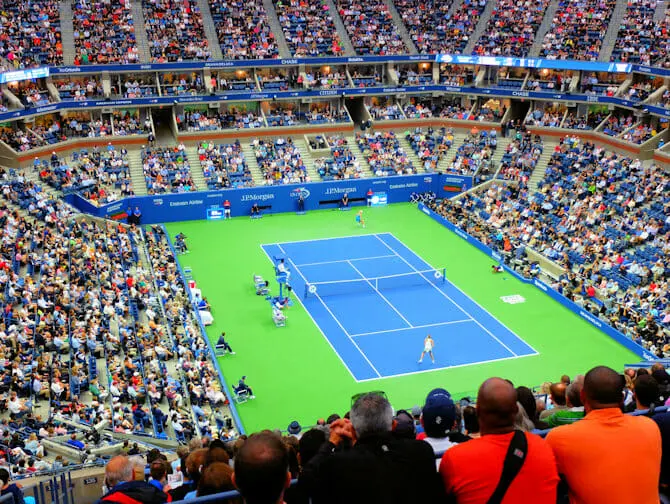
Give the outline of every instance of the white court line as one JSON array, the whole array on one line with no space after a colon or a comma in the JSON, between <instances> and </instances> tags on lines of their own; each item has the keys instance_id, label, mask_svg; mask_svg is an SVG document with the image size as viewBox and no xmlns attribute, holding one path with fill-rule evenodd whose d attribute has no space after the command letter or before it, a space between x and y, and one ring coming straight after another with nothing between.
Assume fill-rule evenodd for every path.
<instances>
[{"instance_id":1,"label":"white court line","mask_svg":"<svg viewBox=\"0 0 670 504\"><path fill-rule=\"evenodd\" d=\"M300 296L296 295L295 297L301 305L314 324L319 330L326 341L337 356L344 366L349 372L355 381L357 382L359 381L354 374L347 364L345 359L339 354L331 342L323 331L310 312L304 305ZM273 259L265 249L264 246L274 246L266 244L267 245L261 245L261 248L270 261L274 264Z\"/></svg>"},{"instance_id":2,"label":"white court line","mask_svg":"<svg viewBox=\"0 0 670 504\"><path fill-rule=\"evenodd\" d=\"M338 263L347 263L351 261L371 260L378 259L396 257L395 255L390 254L388 255L375 256L369 257L365 257L353 259L337 260L320 262L297 264L293 263L297 267L311 266L331 264Z\"/></svg>"},{"instance_id":3,"label":"white court line","mask_svg":"<svg viewBox=\"0 0 670 504\"><path fill-rule=\"evenodd\" d=\"M361 333L351 335L352 338L362 336L372 335L393 332L403 331L413 329L418 329L436 327L453 324L475 322L471 319L466 319L460 320L446 322L414 326L405 328L391 329L380 331Z\"/></svg>"},{"instance_id":4,"label":"white court line","mask_svg":"<svg viewBox=\"0 0 670 504\"><path fill-rule=\"evenodd\" d=\"M414 327L410 321L405 317L403 315L367 278L349 261L347 261L352 268L359 274L361 278L366 280L366 281L383 300L401 317L404 322L408 324L409 328L413 328Z\"/></svg>"},{"instance_id":5,"label":"white court line","mask_svg":"<svg viewBox=\"0 0 670 504\"><path fill-rule=\"evenodd\" d=\"M518 336L515 332L510 329L496 317L483 307L478 302L473 299L455 284L449 281L449 284L461 293L465 297L496 321L499 324L508 331L516 338L529 347L533 351L535 355L539 355L539 352L536 350L523 339ZM419 255L410 248L409 247L405 247L411 253L425 264L432 266ZM383 233L392 237L396 240L402 243L402 241L397 239L392 233ZM404 258L400 258L404 261Z\"/></svg>"},{"instance_id":6,"label":"white court line","mask_svg":"<svg viewBox=\"0 0 670 504\"><path fill-rule=\"evenodd\" d=\"M413 375L420 374L442 371L458 368L503 361L510 360L521 359L535 356L540 354L536 353L534 354L530 354L519 356L512 356L468 363L460 364L449 366L443 366L418 370L420 371L407 372L389 375L385 375L379 378L368 378L357 381L360 382L366 382Z\"/></svg>"},{"instance_id":7,"label":"white court line","mask_svg":"<svg viewBox=\"0 0 670 504\"><path fill-rule=\"evenodd\" d=\"M278 246L290 244L302 243L317 242L322 241L343 239L350 238L375 237L377 234L361 234L357 235L340 236L320 238L302 240L283 242L281 244L277 243L263 244L261 246L265 245L270 246L276 245Z\"/></svg>"},{"instance_id":8,"label":"white court line","mask_svg":"<svg viewBox=\"0 0 670 504\"><path fill-rule=\"evenodd\" d=\"M440 289L431 281L428 282L432 286L447 299L457 307L467 316L471 319L482 329L486 332L501 345L509 351L514 356L519 356L513 351L480 322L477 320L469 313ZM416 268L399 254L391 247L385 243L383 239L376 235L375 235L390 251L394 253L409 266L415 271L418 272L420 271ZM417 257L421 257L417 255Z\"/></svg>"},{"instance_id":9,"label":"white court line","mask_svg":"<svg viewBox=\"0 0 670 504\"><path fill-rule=\"evenodd\" d=\"M319 295L315 294L317 298L342 330L353 345L355 346L366 361L378 376L378 377L382 376L359 346L351 337L347 330L343 326L327 305ZM288 256L280 244L275 244L294 267L305 283L308 284L307 280L299 269ZM358 381L351 371L349 370L356 381ZM296 296L299 300L302 303L300 296ZM308 311L304 305L303 306L307 312ZM331 347L333 347L331 343Z\"/></svg>"}]
</instances>

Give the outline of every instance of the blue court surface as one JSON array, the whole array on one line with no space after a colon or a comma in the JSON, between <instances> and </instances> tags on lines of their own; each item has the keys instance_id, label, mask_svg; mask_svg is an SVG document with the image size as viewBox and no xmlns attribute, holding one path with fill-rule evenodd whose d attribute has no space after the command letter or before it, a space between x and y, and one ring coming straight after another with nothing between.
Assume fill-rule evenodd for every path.
<instances>
[{"instance_id":1,"label":"blue court surface","mask_svg":"<svg viewBox=\"0 0 670 504\"><path fill-rule=\"evenodd\" d=\"M537 355L536 351L449 281L447 269L445 278L435 269L390 233L261 245L270 260L284 258L290 272L289 282L298 298L356 382L431 371L453 367ZM435 340L434 364L428 355L418 363L427 333Z\"/></svg>"}]
</instances>

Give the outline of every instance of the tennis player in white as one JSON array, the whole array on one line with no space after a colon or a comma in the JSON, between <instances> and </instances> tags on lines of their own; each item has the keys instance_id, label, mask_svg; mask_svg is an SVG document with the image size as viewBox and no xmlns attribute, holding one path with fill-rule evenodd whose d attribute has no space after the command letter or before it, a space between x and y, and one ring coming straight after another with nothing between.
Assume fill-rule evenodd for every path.
<instances>
[{"instance_id":1,"label":"tennis player in white","mask_svg":"<svg viewBox=\"0 0 670 504\"><path fill-rule=\"evenodd\" d=\"M434 341L429 333L424 340L424 348L419 359L418 363L422 363L425 354L429 354L434 365L435 361L433 353Z\"/></svg>"}]
</instances>

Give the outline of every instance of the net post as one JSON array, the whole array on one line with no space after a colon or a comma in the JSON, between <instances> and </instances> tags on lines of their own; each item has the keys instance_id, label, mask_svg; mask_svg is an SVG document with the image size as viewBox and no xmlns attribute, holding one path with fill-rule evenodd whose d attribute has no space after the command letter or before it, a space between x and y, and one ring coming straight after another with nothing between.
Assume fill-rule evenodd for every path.
<instances>
[{"instance_id":1,"label":"net post","mask_svg":"<svg viewBox=\"0 0 670 504\"><path fill-rule=\"evenodd\" d=\"M303 299L306 299L308 296L308 292L309 284L307 283L305 283L305 287L303 295Z\"/></svg>"},{"instance_id":2,"label":"net post","mask_svg":"<svg viewBox=\"0 0 670 504\"><path fill-rule=\"evenodd\" d=\"M442 268L441 272L442 274L442 283L445 283L446 281L446 268Z\"/></svg>"}]
</instances>

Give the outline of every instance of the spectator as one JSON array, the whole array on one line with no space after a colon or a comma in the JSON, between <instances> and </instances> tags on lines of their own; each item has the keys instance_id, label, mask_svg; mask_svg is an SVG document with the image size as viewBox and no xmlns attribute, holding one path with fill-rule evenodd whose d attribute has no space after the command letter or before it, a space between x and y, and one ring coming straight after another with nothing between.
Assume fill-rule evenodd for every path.
<instances>
[{"instance_id":1,"label":"spectator","mask_svg":"<svg viewBox=\"0 0 670 504\"><path fill-rule=\"evenodd\" d=\"M133 463L128 457L120 455L113 458L107 463L105 470L105 485L108 491L102 498L97 501L97 504L162 504L168 501L168 495L157 489L155 486L143 481L145 472L137 470ZM141 480L136 479L138 471Z\"/></svg>"},{"instance_id":2,"label":"spectator","mask_svg":"<svg viewBox=\"0 0 670 504\"><path fill-rule=\"evenodd\" d=\"M435 468L434 456L430 446L422 441L393 438L392 431L393 411L387 399L374 393L367 393L358 398L351 409L351 421L344 419L335 420L330 426L330 438L305 469L314 475L310 493L315 504L334 502L364 503L377 502L393 503L414 502L430 503L439 501L441 492Z\"/></svg>"},{"instance_id":3,"label":"spectator","mask_svg":"<svg viewBox=\"0 0 670 504\"><path fill-rule=\"evenodd\" d=\"M583 376L580 380L576 380L567 386L566 395L566 409L550 410L552 414L544 419L549 427L553 427L571 424L584 418L584 407L581 400L581 394L583 387Z\"/></svg>"},{"instance_id":4,"label":"spectator","mask_svg":"<svg viewBox=\"0 0 670 504\"><path fill-rule=\"evenodd\" d=\"M550 389L550 397L549 397L551 408L547 407L540 415L540 419L544 420L555 412L567 409L566 398L566 385L562 382L558 382L556 383L552 383Z\"/></svg>"},{"instance_id":5,"label":"spectator","mask_svg":"<svg viewBox=\"0 0 670 504\"><path fill-rule=\"evenodd\" d=\"M455 499L456 503L487 503L497 488L503 469L508 463L506 454L515 436L514 423L518 410L517 395L512 385L507 381L500 378L492 378L485 381L479 389L476 408L481 432L481 437L451 448L443 456L439 471L443 479L447 494ZM496 502L527 502L552 504L556 502L557 486L559 480L554 457L548 444L538 436L524 432L525 442L525 457L518 474L511 481L505 494Z\"/></svg>"},{"instance_id":6,"label":"spectator","mask_svg":"<svg viewBox=\"0 0 670 504\"><path fill-rule=\"evenodd\" d=\"M422 410L421 419L421 424L424 430L424 435L419 435L416 439L422 439L431 445L435 453L449 449L457 444L468 440L459 430L460 425L457 425L457 409L449 392L444 389L438 388L429 392Z\"/></svg>"},{"instance_id":7,"label":"spectator","mask_svg":"<svg viewBox=\"0 0 670 504\"><path fill-rule=\"evenodd\" d=\"M657 381L650 375L641 375L634 382L634 393L636 404L635 410L649 410L661 404L659 387Z\"/></svg>"},{"instance_id":8,"label":"spectator","mask_svg":"<svg viewBox=\"0 0 670 504\"><path fill-rule=\"evenodd\" d=\"M262 2L249 2L245 0L209 0L211 14L216 27L224 59L269 59L278 57L279 53L275 37L270 28L270 24L266 10Z\"/></svg>"},{"instance_id":9,"label":"spectator","mask_svg":"<svg viewBox=\"0 0 670 504\"><path fill-rule=\"evenodd\" d=\"M555 454L559 472L566 480L571 502L593 503L612 502L658 502L658 487L661 458L661 439L658 426L647 417L624 415L622 411L624 378L611 369L600 365L592 369L586 374L581 395L586 414L584 420L554 429L548 434L547 439ZM621 453L637 462L633 465L621 465Z\"/></svg>"},{"instance_id":10,"label":"spectator","mask_svg":"<svg viewBox=\"0 0 670 504\"><path fill-rule=\"evenodd\" d=\"M251 436L246 441L235 458L235 466L232 478L233 483L239 489L247 504L274 504L282 502L284 493L290 484L289 459L288 452L280 437L270 432L263 432Z\"/></svg>"},{"instance_id":11,"label":"spectator","mask_svg":"<svg viewBox=\"0 0 670 504\"><path fill-rule=\"evenodd\" d=\"M196 496L201 497L228 491L235 489L232 480L233 469L226 462L213 462L205 468L200 478Z\"/></svg>"}]
</instances>

